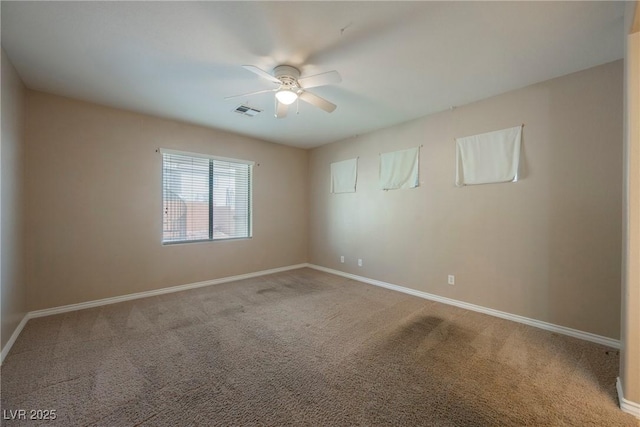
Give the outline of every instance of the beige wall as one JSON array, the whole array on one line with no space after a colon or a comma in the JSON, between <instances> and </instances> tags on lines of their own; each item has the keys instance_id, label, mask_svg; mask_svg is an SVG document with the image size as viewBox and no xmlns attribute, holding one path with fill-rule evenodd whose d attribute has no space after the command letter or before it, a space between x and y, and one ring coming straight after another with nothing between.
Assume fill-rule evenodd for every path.
<instances>
[{"instance_id":1,"label":"beige wall","mask_svg":"<svg viewBox=\"0 0 640 427\"><path fill-rule=\"evenodd\" d=\"M625 72L626 76L625 105L625 157L624 220L622 316L621 315L622 340L620 374L625 398L640 405L640 118L640 8L637 3L628 2L625 12L625 27L630 29L626 42Z\"/></svg>"},{"instance_id":2,"label":"beige wall","mask_svg":"<svg viewBox=\"0 0 640 427\"><path fill-rule=\"evenodd\" d=\"M33 310L122 295L302 263L307 261L308 236L307 189L308 152L210 129L99 106L28 90L27 105L26 192L27 196L26 239L27 258L28 309ZM159 147L250 160L260 163L254 170L253 239L161 246L161 156L155 150Z\"/></svg>"},{"instance_id":3,"label":"beige wall","mask_svg":"<svg viewBox=\"0 0 640 427\"><path fill-rule=\"evenodd\" d=\"M24 316L26 311L23 246L23 199L24 191L22 178L24 165L23 157L24 139L24 106L25 88L3 48L1 54L1 88L2 98L1 109L0 178L0 322L0 348L3 348Z\"/></svg>"},{"instance_id":4,"label":"beige wall","mask_svg":"<svg viewBox=\"0 0 640 427\"><path fill-rule=\"evenodd\" d=\"M310 159L310 262L315 264L475 304L613 338L620 338L622 119L623 62L617 61L380 131L313 149ZM521 182L455 188L454 138L515 126L525 122ZM420 157L420 188L383 192L377 189L378 153L423 145ZM329 163L359 156L358 193L329 195ZM447 274L455 274L456 286L447 285ZM363 268L356 265L357 258L363 258ZM346 257L345 265L339 262L340 254Z\"/></svg>"}]
</instances>

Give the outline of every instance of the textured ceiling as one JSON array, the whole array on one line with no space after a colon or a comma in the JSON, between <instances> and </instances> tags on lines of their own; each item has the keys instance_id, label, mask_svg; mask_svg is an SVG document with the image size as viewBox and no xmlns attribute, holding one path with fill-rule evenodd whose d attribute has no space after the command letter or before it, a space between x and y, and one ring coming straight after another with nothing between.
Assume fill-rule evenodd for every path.
<instances>
[{"instance_id":1,"label":"textured ceiling","mask_svg":"<svg viewBox=\"0 0 640 427\"><path fill-rule=\"evenodd\" d=\"M312 147L361 134L621 58L623 54L623 2L202 2L2 2L2 45L28 88L212 127L294 146ZM280 63L300 67L302 77L336 69L344 80L339 84L310 90L339 106L332 114L300 102L299 114L275 119L273 93L225 101L224 97L273 87L269 82L240 67L248 63L269 71ZM232 112L241 102L265 111L252 119Z\"/></svg>"}]
</instances>

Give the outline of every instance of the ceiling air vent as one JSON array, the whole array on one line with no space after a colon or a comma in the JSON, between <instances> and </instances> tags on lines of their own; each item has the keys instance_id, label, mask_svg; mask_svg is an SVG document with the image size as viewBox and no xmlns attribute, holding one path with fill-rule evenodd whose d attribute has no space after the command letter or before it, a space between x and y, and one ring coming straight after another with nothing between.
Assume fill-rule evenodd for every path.
<instances>
[{"instance_id":1,"label":"ceiling air vent","mask_svg":"<svg viewBox=\"0 0 640 427\"><path fill-rule=\"evenodd\" d=\"M240 105L233 111L239 114L251 117L253 117L262 112L263 111L246 105Z\"/></svg>"}]
</instances>

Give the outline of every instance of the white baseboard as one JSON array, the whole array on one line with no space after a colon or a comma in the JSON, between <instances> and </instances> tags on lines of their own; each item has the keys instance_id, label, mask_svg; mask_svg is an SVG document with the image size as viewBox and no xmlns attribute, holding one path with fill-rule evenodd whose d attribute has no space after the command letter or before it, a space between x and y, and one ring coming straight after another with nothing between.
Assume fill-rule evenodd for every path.
<instances>
[{"instance_id":1,"label":"white baseboard","mask_svg":"<svg viewBox=\"0 0 640 427\"><path fill-rule=\"evenodd\" d=\"M2 364L6 356L17 339L29 319L29 313L26 313L14 331L10 338L2 349L0 353L0 365Z\"/></svg>"},{"instance_id":2,"label":"white baseboard","mask_svg":"<svg viewBox=\"0 0 640 427\"><path fill-rule=\"evenodd\" d=\"M435 301L521 323L554 332L605 345L615 348L620 348L620 342L617 340L541 321L496 310L404 287L308 263L294 265L205 281L114 297L29 312L24 317L0 353L0 364L1 364L29 319L85 309L153 296L176 292L251 278L307 267L333 274L365 283L378 286Z\"/></svg>"},{"instance_id":3,"label":"white baseboard","mask_svg":"<svg viewBox=\"0 0 640 427\"><path fill-rule=\"evenodd\" d=\"M30 319L85 309L153 296L176 292L208 286L242 280L285 271L307 267L310 266L306 263L265 270L244 274L188 284L175 286L154 290L136 293L115 297L62 306L28 312L24 317L0 353L0 366L27 322Z\"/></svg>"},{"instance_id":4,"label":"white baseboard","mask_svg":"<svg viewBox=\"0 0 640 427\"><path fill-rule=\"evenodd\" d=\"M308 267L321 271L333 274L365 283L378 286L446 304L490 315L535 327L545 330L561 334L566 335L618 349L620 348L620 341L610 338L566 327L545 322L521 316L472 304L453 299L440 296L400 286L377 280L364 277L312 264L309 264Z\"/></svg>"},{"instance_id":5,"label":"white baseboard","mask_svg":"<svg viewBox=\"0 0 640 427\"><path fill-rule=\"evenodd\" d=\"M125 295L80 303L29 312L29 318L35 318L100 306L132 300L192 289L247 279L280 272L307 267L308 263L300 264L265 270L239 275L175 286Z\"/></svg>"},{"instance_id":6,"label":"white baseboard","mask_svg":"<svg viewBox=\"0 0 640 427\"><path fill-rule=\"evenodd\" d=\"M618 377L616 381L616 385L619 401L619 406L623 411L635 416L636 418L640 419L640 404L635 402L630 401L624 398L623 391L622 383L620 378Z\"/></svg>"}]
</instances>

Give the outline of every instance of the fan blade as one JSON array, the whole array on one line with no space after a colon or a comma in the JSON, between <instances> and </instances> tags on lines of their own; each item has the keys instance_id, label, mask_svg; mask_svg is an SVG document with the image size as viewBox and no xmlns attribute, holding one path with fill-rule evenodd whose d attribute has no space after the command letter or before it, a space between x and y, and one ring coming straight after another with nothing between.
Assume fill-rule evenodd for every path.
<instances>
[{"instance_id":1,"label":"fan blade","mask_svg":"<svg viewBox=\"0 0 640 427\"><path fill-rule=\"evenodd\" d=\"M334 104L308 91L303 91L299 96L300 99L308 103L320 108L329 113L333 112L337 106Z\"/></svg>"},{"instance_id":2,"label":"fan blade","mask_svg":"<svg viewBox=\"0 0 640 427\"><path fill-rule=\"evenodd\" d=\"M269 92L273 92L277 90L278 89L270 89L266 90L263 90L247 93L239 95L229 96L224 98L224 100L227 100L242 97L254 95Z\"/></svg>"},{"instance_id":3,"label":"fan blade","mask_svg":"<svg viewBox=\"0 0 640 427\"><path fill-rule=\"evenodd\" d=\"M287 116L288 109L288 105L276 101L277 106L276 109L276 115L275 113L276 118L283 118Z\"/></svg>"},{"instance_id":4,"label":"fan blade","mask_svg":"<svg viewBox=\"0 0 640 427\"><path fill-rule=\"evenodd\" d=\"M275 83L281 84L281 81L277 79L277 78L265 71L255 66L249 65L243 65L242 67L249 71L253 72L254 73L263 78Z\"/></svg>"},{"instance_id":5,"label":"fan blade","mask_svg":"<svg viewBox=\"0 0 640 427\"><path fill-rule=\"evenodd\" d=\"M342 80L340 75L336 70L310 76L298 79L298 84L304 89L316 87L325 85L334 84L340 83Z\"/></svg>"}]
</instances>

